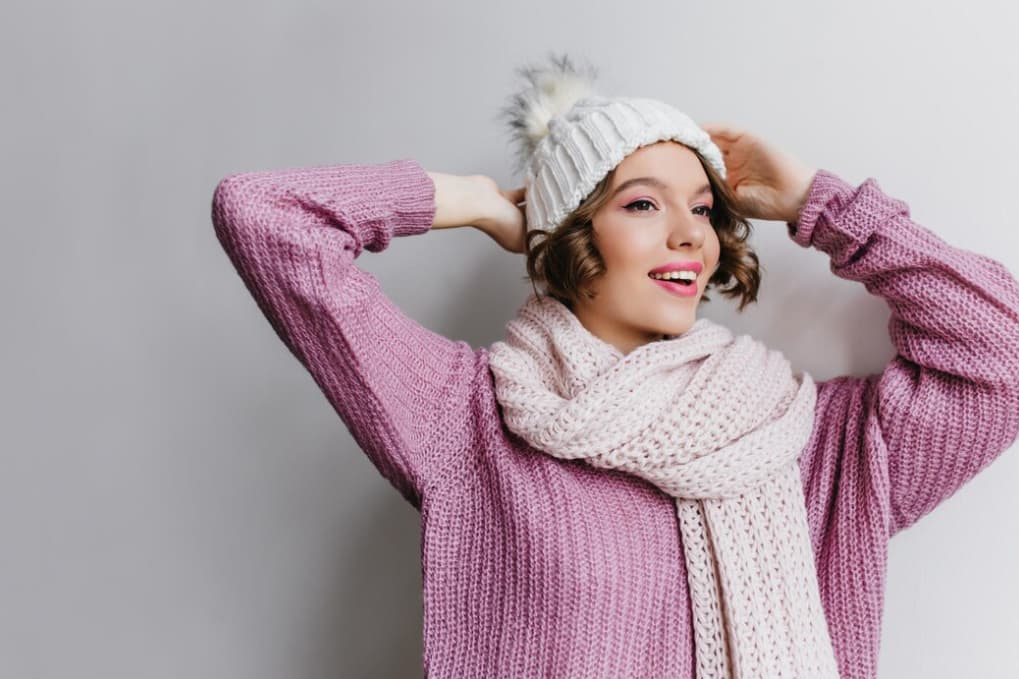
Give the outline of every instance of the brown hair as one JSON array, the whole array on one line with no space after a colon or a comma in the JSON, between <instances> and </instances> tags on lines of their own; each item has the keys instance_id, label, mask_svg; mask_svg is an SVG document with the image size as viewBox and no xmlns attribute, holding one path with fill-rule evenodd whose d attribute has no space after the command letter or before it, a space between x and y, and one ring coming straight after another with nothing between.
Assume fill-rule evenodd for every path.
<instances>
[{"instance_id":1,"label":"brown hair","mask_svg":"<svg viewBox=\"0 0 1019 679\"><path fill-rule=\"evenodd\" d=\"M538 229L529 230L525 236L527 275L537 296L548 295L558 300L572 310L581 293L592 300L596 295L587 286L605 272L604 262L594 243L592 217L609 199L609 189L616 169L612 169L572 213L551 233ZM707 174L714 196L710 219L720 243L719 267L708 281L708 287L720 285L719 292L728 297L741 297L738 311L756 300L761 277L758 257L746 242L753 229L727 184L696 150L690 149L696 154ZM711 302L706 292L700 300ZM538 282L547 289L539 293ZM543 240L531 243L543 235Z\"/></svg>"}]
</instances>

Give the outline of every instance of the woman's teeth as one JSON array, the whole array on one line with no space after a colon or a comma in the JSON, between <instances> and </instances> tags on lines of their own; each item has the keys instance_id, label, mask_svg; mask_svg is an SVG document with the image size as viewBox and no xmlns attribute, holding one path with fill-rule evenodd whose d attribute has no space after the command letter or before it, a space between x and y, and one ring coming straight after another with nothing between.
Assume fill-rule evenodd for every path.
<instances>
[{"instance_id":1,"label":"woman's teeth","mask_svg":"<svg viewBox=\"0 0 1019 679\"><path fill-rule=\"evenodd\" d=\"M684 283L689 283L695 281L697 277L696 271L673 271L672 272L658 273L650 273L649 276L658 280L677 281Z\"/></svg>"}]
</instances>

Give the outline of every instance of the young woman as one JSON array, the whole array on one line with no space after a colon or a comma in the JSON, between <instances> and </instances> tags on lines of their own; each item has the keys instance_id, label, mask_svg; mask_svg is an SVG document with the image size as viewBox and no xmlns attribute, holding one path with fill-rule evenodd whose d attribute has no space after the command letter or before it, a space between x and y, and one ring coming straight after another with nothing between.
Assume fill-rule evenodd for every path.
<instances>
[{"instance_id":1,"label":"young woman","mask_svg":"<svg viewBox=\"0 0 1019 679\"><path fill-rule=\"evenodd\" d=\"M699 126L661 102L591 96L582 74L565 59L528 73L533 85L508 110L524 152L526 186L504 191L490 177L429 172L412 159L239 173L216 186L211 213L218 239L275 331L306 368L379 471L422 513L425 672L434 677L875 677L888 540L946 499L1016 440L1019 428L1019 283L998 261L951 245L911 219L906 202L886 195L872 178L853 188L832 172L807 166L747 131L720 124ZM746 243L750 218L785 221L792 242L827 254L834 272L888 301L897 356L878 374L816 382L755 341L695 315L707 287L752 303L759 283L757 259ZM485 348L447 339L416 323L390 303L375 278L354 264L363 251L382 252L393 237L461 226L480 228L509 252L526 254L529 277L548 294L532 294L507 326L507 339Z\"/></svg>"}]
</instances>

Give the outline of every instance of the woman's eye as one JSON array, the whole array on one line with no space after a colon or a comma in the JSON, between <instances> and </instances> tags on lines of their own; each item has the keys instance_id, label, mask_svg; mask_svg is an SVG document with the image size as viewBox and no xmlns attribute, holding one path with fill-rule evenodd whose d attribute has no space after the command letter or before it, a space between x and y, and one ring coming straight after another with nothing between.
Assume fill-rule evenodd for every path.
<instances>
[{"instance_id":1,"label":"woman's eye","mask_svg":"<svg viewBox=\"0 0 1019 679\"><path fill-rule=\"evenodd\" d=\"M645 199L640 199L629 204L624 208L632 211L631 209L634 205L643 204L651 205L653 207L654 204L650 201ZM649 211L647 210L635 210L638 211Z\"/></svg>"},{"instance_id":2,"label":"woman's eye","mask_svg":"<svg viewBox=\"0 0 1019 679\"><path fill-rule=\"evenodd\" d=\"M650 210L644 209L635 209L634 206L645 204L654 207L654 205L651 201L644 199L640 199L626 205L624 209L631 211L645 212ZM693 209L696 210L702 209L705 211L701 213L704 216L711 216L713 207L705 205L700 205Z\"/></svg>"}]
</instances>

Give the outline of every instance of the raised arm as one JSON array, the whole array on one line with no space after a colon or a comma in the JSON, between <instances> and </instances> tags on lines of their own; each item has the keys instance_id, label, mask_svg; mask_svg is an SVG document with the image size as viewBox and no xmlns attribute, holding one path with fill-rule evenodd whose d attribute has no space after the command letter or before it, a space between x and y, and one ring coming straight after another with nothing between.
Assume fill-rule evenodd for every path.
<instances>
[{"instance_id":1,"label":"raised arm","mask_svg":"<svg viewBox=\"0 0 1019 679\"><path fill-rule=\"evenodd\" d=\"M346 164L233 174L219 181L212 199L212 219L217 237L266 318L293 355L304 365L356 440L382 474L416 507L427 485L438 476L454 444L443 434L443 445L436 445L445 419L465 410L475 352L466 342L450 340L412 321L385 296L376 278L353 264L364 248L374 253L386 249L392 237L419 234L429 230L436 210L434 182L415 160L402 159L374 165Z\"/></svg>"},{"instance_id":2,"label":"raised arm","mask_svg":"<svg viewBox=\"0 0 1019 679\"><path fill-rule=\"evenodd\" d=\"M868 291L885 299L891 312L888 330L898 353L880 373L864 378L841 377L820 383L814 449L800 461L814 514L829 511L836 505L835 493L878 494L888 494L872 500L887 504L889 536L907 527L936 507L1016 441L1019 431L1019 283L999 261L949 244L911 219L906 202L885 195L872 177L855 188L832 173L821 170L813 181L808 198L796 223L787 223L790 236L799 246L816 248L830 255L832 272L845 279L862 282Z\"/></svg>"}]
</instances>

